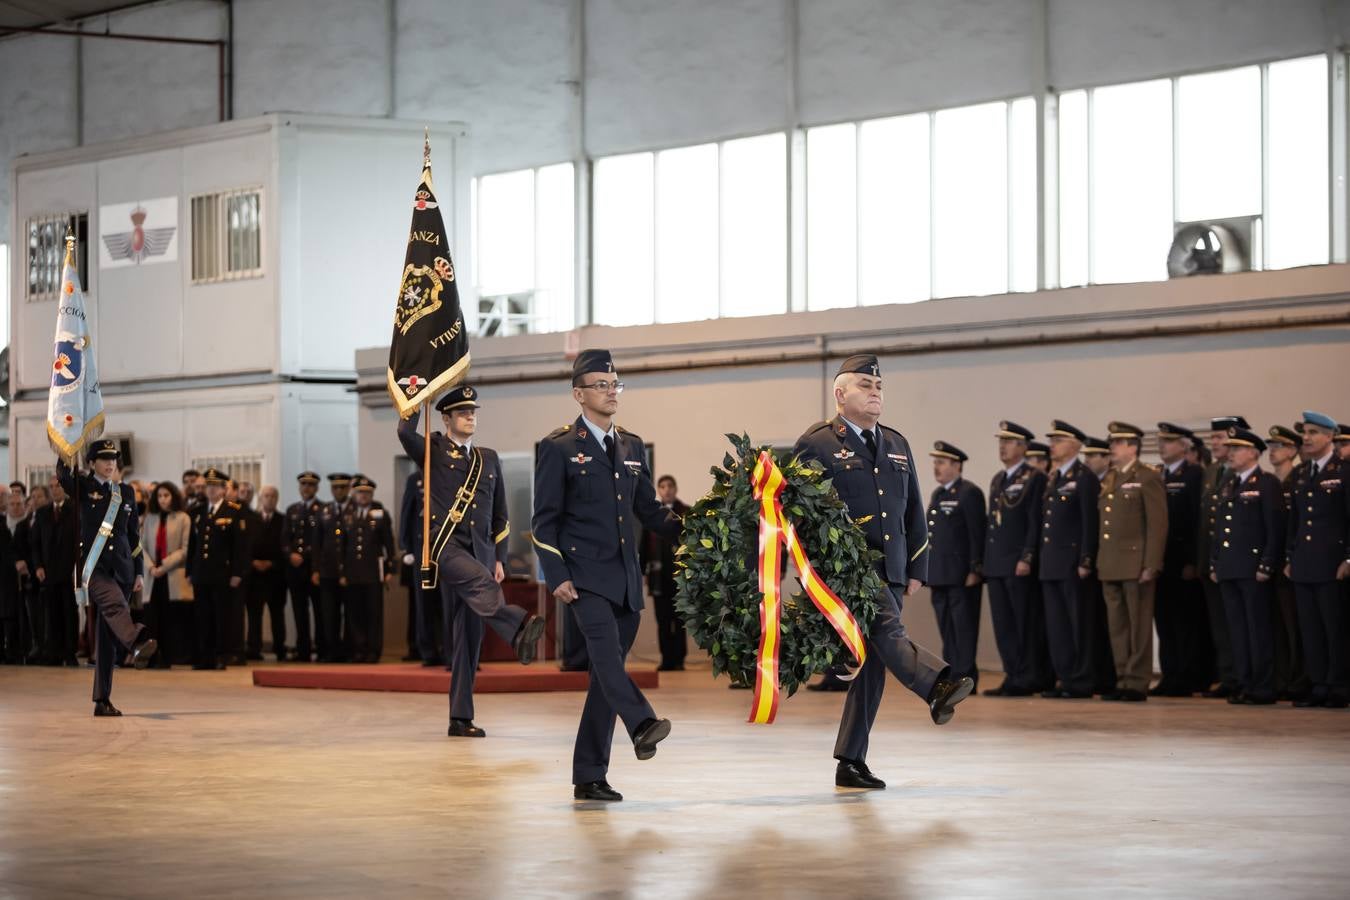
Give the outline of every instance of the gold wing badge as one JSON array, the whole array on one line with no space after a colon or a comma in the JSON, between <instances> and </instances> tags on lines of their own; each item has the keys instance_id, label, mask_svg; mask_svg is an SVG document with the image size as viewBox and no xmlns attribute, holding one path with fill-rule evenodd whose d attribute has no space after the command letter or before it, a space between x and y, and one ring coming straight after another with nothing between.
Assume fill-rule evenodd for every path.
<instances>
[{"instance_id":1,"label":"gold wing badge","mask_svg":"<svg viewBox=\"0 0 1350 900\"><path fill-rule=\"evenodd\" d=\"M404 336L417 321L439 309L442 304L440 295L444 285L454 280L453 264L441 257L436 257L432 267L407 264L403 277L395 317L395 325Z\"/></svg>"}]
</instances>

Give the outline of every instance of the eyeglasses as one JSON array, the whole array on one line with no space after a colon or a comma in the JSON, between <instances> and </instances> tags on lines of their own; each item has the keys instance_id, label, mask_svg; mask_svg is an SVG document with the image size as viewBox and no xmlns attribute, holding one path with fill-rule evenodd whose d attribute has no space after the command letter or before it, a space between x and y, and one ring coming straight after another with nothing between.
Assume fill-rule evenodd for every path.
<instances>
[{"instance_id":1,"label":"eyeglasses","mask_svg":"<svg viewBox=\"0 0 1350 900\"><path fill-rule=\"evenodd\" d=\"M612 388L616 394L621 394L625 388L625 383L621 381L617 381L611 382L602 380L586 385L577 385L583 389L594 390L603 393L608 393Z\"/></svg>"}]
</instances>

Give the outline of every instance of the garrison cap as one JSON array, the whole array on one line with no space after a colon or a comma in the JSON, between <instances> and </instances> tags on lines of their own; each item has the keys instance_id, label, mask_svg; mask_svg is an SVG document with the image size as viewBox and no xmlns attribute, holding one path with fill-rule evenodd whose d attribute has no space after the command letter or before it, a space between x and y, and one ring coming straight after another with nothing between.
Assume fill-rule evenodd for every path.
<instances>
[{"instance_id":1,"label":"garrison cap","mask_svg":"<svg viewBox=\"0 0 1350 900\"><path fill-rule=\"evenodd\" d=\"M202 474L205 484L210 485L214 484L223 486L227 485L230 480L228 475L215 467L208 467Z\"/></svg>"},{"instance_id":2,"label":"garrison cap","mask_svg":"<svg viewBox=\"0 0 1350 900\"><path fill-rule=\"evenodd\" d=\"M297 477L297 481L302 484L309 484L318 485L320 482L320 476L315 472L307 470L300 473Z\"/></svg>"},{"instance_id":3,"label":"garrison cap","mask_svg":"<svg viewBox=\"0 0 1350 900\"><path fill-rule=\"evenodd\" d=\"M1339 426L1337 422L1330 417L1318 412L1309 410L1305 410L1302 415L1302 423L1306 425L1313 425L1330 431L1334 434L1339 430Z\"/></svg>"},{"instance_id":4,"label":"garrison cap","mask_svg":"<svg viewBox=\"0 0 1350 900\"><path fill-rule=\"evenodd\" d=\"M1084 442L1084 447L1082 452L1086 455L1107 454L1110 452L1109 445L1104 439L1088 436Z\"/></svg>"},{"instance_id":5,"label":"garrison cap","mask_svg":"<svg viewBox=\"0 0 1350 900\"><path fill-rule=\"evenodd\" d=\"M1158 436L1162 439L1193 440L1195 437L1194 431L1183 426L1168 422L1158 422Z\"/></svg>"},{"instance_id":6,"label":"garrison cap","mask_svg":"<svg viewBox=\"0 0 1350 900\"><path fill-rule=\"evenodd\" d=\"M473 386L464 385L447 392L436 404L436 410L443 413L458 408L480 408L477 391Z\"/></svg>"},{"instance_id":7,"label":"garrison cap","mask_svg":"<svg viewBox=\"0 0 1350 900\"><path fill-rule=\"evenodd\" d=\"M1230 428L1235 427L1245 429L1250 429L1250 425L1245 418L1239 415L1215 417L1211 421L1211 430L1216 431L1226 431Z\"/></svg>"},{"instance_id":8,"label":"garrison cap","mask_svg":"<svg viewBox=\"0 0 1350 900\"><path fill-rule=\"evenodd\" d=\"M327 476L328 480L332 486L347 486L351 484L352 480L352 476L348 474L339 472L340 473L331 473Z\"/></svg>"},{"instance_id":9,"label":"garrison cap","mask_svg":"<svg viewBox=\"0 0 1350 900\"><path fill-rule=\"evenodd\" d=\"M1279 425L1274 425L1269 428L1267 443L1287 445L1297 448L1302 446L1303 441L1302 436L1291 428Z\"/></svg>"},{"instance_id":10,"label":"garrison cap","mask_svg":"<svg viewBox=\"0 0 1350 900\"><path fill-rule=\"evenodd\" d=\"M879 365L877 357L871 354L857 354L848 357L842 363L837 371L836 376L848 373L864 374L876 377L880 377Z\"/></svg>"},{"instance_id":11,"label":"garrison cap","mask_svg":"<svg viewBox=\"0 0 1350 900\"><path fill-rule=\"evenodd\" d=\"M1001 438L1025 441L1030 441L1034 436L1032 431L1016 423L1005 420L999 423L995 436Z\"/></svg>"},{"instance_id":12,"label":"garrison cap","mask_svg":"<svg viewBox=\"0 0 1350 900\"><path fill-rule=\"evenodd\" d=\"M1044 443L1036 441L1030 441L1025 455L1031 457L1048 457L1049 451L1049 446Z\"/></svg>"},{"instance_id":13,"label":"garrison cap","mask_svg":"<svg viewBox=\"0 0 1350 900\"><path fill-rule=\"evenodd\" d=\"M944 441L939 440L934 443L934 449L928 454L931 456L952 459L963 463L968 460L968 455L959 448L954 445Z\"/></svg>"},{"instance_id":14,"label":"garrison cap","mask_svg":"<svg viewBox=\"0 0 1350 900\"><path fill-rule=\"evenodd\" d=\"M1266 449L1266 442L1248 428L1230 427L1228 431L1228 436L1224 443L1228 446L1244 446L1254 448L1263 453Z\"/></svg>"},{"instance_id":15,"label":"garrison cap","mask_svg":"<svg viewBox=\"0 0 1350 900\"><path fill-rule=\"evenodd\" d=\"M89 445L88 458L92 460L103 459L120 460L120 451L117 442L111 439L102 439L94 442Z\"/></svg>"},{"instance_id":16,"label":"garrison cap","mask_svg":"<svg viewBox=\"0 0 1350 900\"><path fill-rule=\"evenodd\" d=\"M1071 437L1081 442L1085 442L1087 437L1084 432L1063 420L1053 419L1051 430L1047 432L1047 437Z\"/></svg>"},{"instance_id":17,"label":"garrison cap","mask_svg":"<svg viewBox=\"0 0 1350 900\"><path fill-rule=\"evenodd\" d=\"M1144 433L1143 429L1129 423L1114 421L1108 424L1108 440L1124 439L1137 440L1141 440Z\"/></svg>"},{"instance_id":18,"label":"garrison cap","mask_svg":"<svg viewBox=\"0 0 1350 900\"><path fill-rule=\"evenodd\" d=\"M572 377L574 386L583 375L591 373L614 373L614 365L610 351L601 349L583 350L574 361Z\"/></svg>"}]
</instances>

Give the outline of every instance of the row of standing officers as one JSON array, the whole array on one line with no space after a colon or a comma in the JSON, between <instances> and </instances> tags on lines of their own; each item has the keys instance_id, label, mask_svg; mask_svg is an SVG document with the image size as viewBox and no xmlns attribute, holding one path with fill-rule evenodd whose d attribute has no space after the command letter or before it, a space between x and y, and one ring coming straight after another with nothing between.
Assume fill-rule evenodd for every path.
<instances>
[{"instance_id":1,"label":"row of standing officers","mask_svg":"<svg viewBox=\"0 0 1350 900\"><path fill-rule=\"evenodd\" d=\"M1030 429L1005 420L996 432L1002 469L993 477L988 495L961 475L967 453L940 440L931 452L937 483L927 510L931 549L929 583L946 655L956 672L978 678L975 662L982 588L987 585L996 642L1006 678L985 695L1072 698L1143 701L1149 696L1224 696L1230 703L1267 704L1290 698L1296 706L1344 708L1350 701L1350 549L1347 545L1350 496L1342 479L1350 452L1350 432L1326 415L1309 410L1294 427L1276 426L1259 436L1240 415L1211 420L1211 464L1201 463L1206 448L1194 431L1165 421L1158 426L1161 468L1139 461L1144 430L1128 423L1111 422L1107 439L1094 438L1068 423L1055 419L1041 448ZM1159 638L1160 681L1151 687L1154 625ZM1047 460L1040 466L1028 453L1039 448ZM1274 472L1261 469L1261 456L1268 452Z\"/></svg>"}]
</instances>

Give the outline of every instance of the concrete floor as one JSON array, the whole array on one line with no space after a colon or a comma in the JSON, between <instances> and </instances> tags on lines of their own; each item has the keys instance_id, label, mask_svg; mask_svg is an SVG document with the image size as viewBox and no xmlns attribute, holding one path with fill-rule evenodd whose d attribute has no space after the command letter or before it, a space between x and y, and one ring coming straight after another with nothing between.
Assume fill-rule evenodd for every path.
<instances>
[{"instance_id":1,"label":"concrete floor","mask_svg":"<svg viewBox=\"0 0 1350 900\"><path fill-rule=\"evenodd\" d=\"M254 688L247 672L118 672L115 700L128 715L118 721L90 717L89 671L0 668L0 897L200 897L549 896L654 897L1342 897L1350 895L1350 714L1338 711L1232 707L1217 701L1152 701L1142 706L1073 701L971 699L948 726L935 728L917 699L891 684L874 733L870 763L891 785L882 793L836 791L830 755L841 694L803 694L784 702L775 726L745 725L750 696L696 671L669 675L651 699L675 729L654 760L641 763L618 744L610 781L629 798L608 808L578 809L570 798L569 760L580 694L489 695L479 699L478 720L490 733L483 742L445 738L446 701L438 696Z\"/></svg>"}]
</instances>

